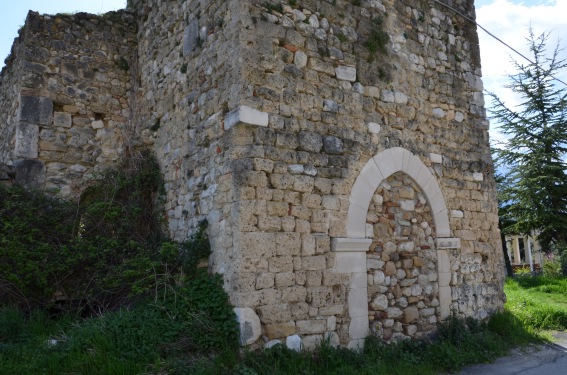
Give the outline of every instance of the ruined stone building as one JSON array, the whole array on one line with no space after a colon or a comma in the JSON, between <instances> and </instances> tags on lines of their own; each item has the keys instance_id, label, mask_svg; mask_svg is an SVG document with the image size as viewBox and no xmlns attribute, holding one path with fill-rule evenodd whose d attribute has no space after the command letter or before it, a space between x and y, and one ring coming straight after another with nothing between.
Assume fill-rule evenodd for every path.
<instances>
[{"instance_id":1,"label":"ruined stone building","mask_svg":"<svg viewBox=\"0 0 567 375\"><path fill-rule=\"evenodd\" d=\"M334 344L357 348L371 332L387 341L426 335L451 314L481 319L502 308L504 278L493 173L485 116L478 41L473 0L300 0L287 2L251 0L132 0L128 9L99 16L86 14L48 16L30 12L0 78L0 162L10 166L17 180L32 186L53 189L66 198L78 198L84 181L95 171L147 146L157 155L165 181L165 207L169 234L176 240L188 239L200 220L207 218L213 253L208 263L212 272L221 273L232 304L236 306L245 343L259 345L267 341L312 347L325 336Z\"/></svg>"}]
</instances>

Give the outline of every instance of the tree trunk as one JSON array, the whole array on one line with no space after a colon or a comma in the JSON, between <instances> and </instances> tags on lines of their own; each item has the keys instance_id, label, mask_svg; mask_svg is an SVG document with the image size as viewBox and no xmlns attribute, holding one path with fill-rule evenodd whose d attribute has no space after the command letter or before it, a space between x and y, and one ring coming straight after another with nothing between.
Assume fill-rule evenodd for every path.
<instances>
[{"instance_id":1,"label":"tree trunk","mask_svg":"<svg viewBox=\"0 0 567 375\"><path fill-rule=\"evenodd\" d=\"M513 276L513 271L509 257L507 251L506 244L505 235L501 230L501 238L503 253L504 255L505 265L508 278Z\"/></svg>"}]
</instances>

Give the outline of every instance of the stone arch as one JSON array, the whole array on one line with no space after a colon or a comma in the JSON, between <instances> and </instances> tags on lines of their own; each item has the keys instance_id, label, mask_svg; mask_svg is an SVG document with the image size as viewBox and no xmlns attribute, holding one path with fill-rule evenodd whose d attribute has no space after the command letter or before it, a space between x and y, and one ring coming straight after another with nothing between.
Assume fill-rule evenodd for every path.
<instances>
[{"instance_id":1,"label":"stone arch","mask_svg":"<svg viewBox=\"0 0 567 375\"><path fill-rule=\"evenodd\" d=\"M431 208L435 225L437 238L450 237L450 233L448 213L443 195L435 177L420 159L408 150L400 147L396 147L382 151L368 161L362 169L353 186L349 199L349 207L347 219L347 238L366 238L366 227L365 218L372 195L381 182L396 172L403 172L413 179L423 191Z\"/></svg>"},{"instance_id":2,"label":"stone arch","mask_svg":"<svg viewBox=\"0 0 567 375\"><path fill-rule=\"evenodd\" d=\"M403 172L413 179L423 192L432 211L435 230L439 287L440 319L448 317L450 313L451 291L449 284L451 276L448 253L446 249L455 248L460 248L460 240L456 238L450 238L449 216L444 197L436 178L425 164L416 156L408 150L401 147L395 147L380 152L369 160L362 169L354 184L349 197L349 207L347 217L346 238L334 238L332 242L332 249L335 253L336 267L337 272L350 274L351 280L347 304L350 318L349 331L349 347L354 348L361 347L365 338L368 334L368 312L367 295L366 254L372 242L368 237L366 231L366 216L370 202L375 191L382 182L396 172Z\"/></svg>"}]
</instances>

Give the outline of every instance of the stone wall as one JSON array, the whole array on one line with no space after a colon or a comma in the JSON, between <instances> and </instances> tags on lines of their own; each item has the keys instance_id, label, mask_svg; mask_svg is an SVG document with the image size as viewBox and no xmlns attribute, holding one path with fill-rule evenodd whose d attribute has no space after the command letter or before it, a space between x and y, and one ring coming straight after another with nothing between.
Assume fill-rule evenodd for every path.
<instances>
[{"instance_id":1,"label":"stone wall","mask_svg":"<svg viewBox=\"0 0 567 375\"><path fill-rule=\"evenodd\" d=\"M363 1L359 7L349 2L303 1L293 8L283 3L281 10L267 10L261 2L251 1L249 25L241 33L249 49L246 54L243 73L252 86L252 94L242 99L242 104L269 114L268 126L240 126L248 140L240 162L247 165L246 172L234 183L249 194L240 197L237 223L240 240L234 245L244 267L231 287L234 304L255 307L266 330L278 332L267 338L298 333L311 343L326 332L337 332L341 342L354 344L367 333L369 293L358 293L358 272L346 271L329 245L339 238L365 238L368 233L349 233L349 209L360 202L354 197L353 186L367 162L381 152L398 146L416 156L439 186L440 195L434 203L445 216L444 225L439 227L435 239L448 238L444 246L460 250L442 250L444 282L440 306L435 307L434 294L422 310L424 315L434 308L432 322L446 317L451 310L460 315L483 317L501 307L501 255L497 229L497 215L486 121L484 117L480 65L474 26L455 13L421 2L410 7L394 1ZM383 32L388 35L385 51L374 51L369 45ZM460 1L453 6L474 18L472 1ZM459 271L474 267L475 280ZM264 243L277 243L276 248L266 248ZM483 296L482 300L466 297L470 294ZM435 279L423 286L435 288ZM423 333L431 330L422 321Z\"/></svg>"},{"instance_id":2,"label":"stone wall","mask_svg":"<svg viewBox=\"0 0 567 375\"><path fill-rule=\"evenodd\" d=\"M15 145L16 129L18 122L17 114L18 104L18 98L21 84L23 52L22 49L21 35L24 29L19 29L20 36L15 39L11 51L10 55L6 58L4 67L0 73L0 163L8 165L13 165L14 156L13 155Z\"/></svg>"},{"instance_id":3,"label":"stone wall","mask_svg":"<svg viewBox=\"0 0 567 375\"><path fill-rule=\"evenodd\" d=\"M366 222L372 225L373 241L367 254L369 310L369 318L372 330L386 340L410 337L420 337L433 331L437 322L436 309L440 304L438 297L438 286L437 257L434 239L434 223L430 207L425 196L417 184L408 176L398 172L381 183L372 198L367 215Z\"/></svg>"},{"instance_id":4,"label":"stone wall","mask_svg":"<svg viewBox=\"0 0 567 375\"><path fill-rule=\"evenodd\" d=\"M0 98L13 105L2 125L2 140L10 142L8 147L2 147L2 162L16 165L16 176L36 186L56 191L62 197L74 198L80 193L81 183L95 171L121 158L133 135L130 125L130 102L132 49L135 45L135 21L133 15L126 12L114 12L101 16L85 14L47 16L30 12L20 37L13 50L13 62L6 67L2 85L11 84L9 91L3 90ZM8 82L12 76L17 76L17 82Z\"/></svg>"},{"instance_id":5,"label":"stone wall","mask_svg":"<svg viewBox=\"0 0 567 375\"><path fill-rule=\"evenodd\" d=\"M233 229L240 194L246 194L235 189L233 178L241 173L243 166L238 159L243 151L237 144L247 141L239 129L228 129L224 120L230 108L237 108L249 88L241 74L242 52L239 33L244 27L242 17L247 14L245 2L231 1L194 1L175 2L155 0L132 2L140 20L138 49L140 84L136 114L142 141L154 149L164 175L166 195L165 207L169 231L173 238L180 241L187 239L196 228L199 221L206 219L209 223L209 235L214 251L210 260L211 271L224 274L227 290L238 273L235 253L239 235Z\"/></svg>"},{"instance_id":6,"label":"stone wall","mask_svg":"<svg viewBox=\"0 0 567 375\"><path fill-rule=\"evenodd\" d=\"M209 268L224 275L225 287L246 329L245 343L256 345L284 342L289 346L311 348L326 336L334 344L357 348L371 331L388 340L425 336L434 331L436 324L452 313L481 319L502 308L503 275L494 181L484 109L476 27L457 12L474 19L473 0L453 0L453 11L433 3L384 0L345 1L305 0L289 4L256 0L200 1L133 0L129 11L103 16L46 17L30 14L22 43L34 47L35 86L23 91L19 115L37 128L38 156L25 157L46 166L47 187L60 187L60 195L78 195L83 176L141 146L154 149L165 179L165 209L170 236L180 241L189 237L201 219L208 219L212 250ZM0 131L14 133L12 123ZM18 149L17 141L3 146Z\"/></svg>"}]
</instances>

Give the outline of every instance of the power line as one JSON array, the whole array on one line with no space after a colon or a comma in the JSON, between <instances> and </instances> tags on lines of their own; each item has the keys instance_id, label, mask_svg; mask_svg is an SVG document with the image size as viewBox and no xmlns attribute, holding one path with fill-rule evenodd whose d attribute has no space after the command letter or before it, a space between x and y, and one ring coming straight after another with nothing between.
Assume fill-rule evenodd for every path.
<instances>
[{"instance_id":1,"label":"power line","mask_svg":"<svg viewBox=\"0 0 567 375\"><path fill-rule=\"evenodd\" d=\"M504 45L517 54L532 64L536 64L533 61L499 38L485 28L474 20L469 17L457 9L447 4L446 4L439 0L431 0L434 2L444 6L450 9L454 12L458 14L470 22L474 23L474 24L499 42ZM555 80L567 86L567 83L558 78L554 76L550 76Z\"/></svg>"}]
</instances>

